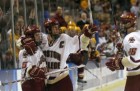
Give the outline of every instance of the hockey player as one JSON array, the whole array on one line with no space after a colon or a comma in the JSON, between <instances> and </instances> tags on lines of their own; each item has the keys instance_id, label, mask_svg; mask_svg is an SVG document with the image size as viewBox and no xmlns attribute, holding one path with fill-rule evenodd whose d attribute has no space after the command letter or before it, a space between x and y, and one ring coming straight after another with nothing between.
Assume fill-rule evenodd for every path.
<instances>
[{"instance_id":1,"label":"hockey player","mask_svg":"<svg viewBox=\"0 0 140 91\"><path fill-rule=\"evenodd\" d=\"M70 37L74 37L75 35L79 35L80 33L80 29L79 31L80 27L77 27L75 23L76 22L70 21L68 22L67 31L65 33L69 35ZM77 69L73 69L75 70L70 70L69 73L72 83L73 87L73 90L76 91L78 85L77 82L78 78L77 73ZM76 63L75 65L72 61L71 63L71 59L68 59L67 62L68 66L71 67L76 66Z\"/></svg>"},{"instance_id":2,"label":"hockey player","mask_svg":"<svg viewBox=\"0 0 140 91\"><path fill-rule=\"evenodd\" d=\"M86 31L80 36L75 35L74 37L70 37L69 35L65 34L60 34L59 25L59 24L55 19L51 19L46 21L45 22L45 27L46 29L49 33L52 39L53 40L49 41L49 47L44 51L46 58L46 63L49 70L49 71L53 71L61 69L64 69L68 67L66 63L66 61L68 58L68 56L71 60L73 62L78 65L80 65L82 60L84 60L84 55L86 51L84 50L87 50L87 46L89 43L90 38L91 38L93 33L95 32L93 27L92 26L92 25L88 27ZM72 84L70 78L68 74L68 71L63 71L65 72L62 72L50 75L50 76L47 82L46 91L73 91ZM79 50L79 51L77 54L76 52Z\"/></svg>"},{"instance_id":3,"label":"hockey player","mask_svg":"<svg viewBox=\"0 0 140 91\"><path fill-rule=\"evenodd\" d=\"M99 67L99 63L101 62L101 57L99 52L96 47L96 39L95 38L91 38L88 48L89 56L89 60L94 62L97 67Z\"/></svg>"},{"instance_id":4,"label":"hockey player","mask_svg":"<svg viewBox=\"0 0 140 91\"><path fill-rule=\"evenodd\" d=\"M35 43L32 38L28 37L24 37L23 39L23 36L21 41L24 49L22 49L19 53L20 67L21 65L22 71L22 78L26 80L24 81L23 81L21 85L22 85L22 91L45 91L45 80L46 76L45 78L46 67L45 58L42 51L40 49Z\"/></svg>"},{"instance_id":5,"label":"hockey player","mask_svg":"<svg viewBox=\"0 0 140 91\"><path fill-rule=\"evenodd\" d=\"M93 60L94 58L96 62L94 63L98 63L97 62L97 59L99 64L99 60L98 61L99 56L98 54L100 53L98 52L97 51L95 48L92 47L95 47L95 43L93 43L93 39L94 39L92 34L92 37L89 42L89 46L88 44L87 48L86 52L87 50L87 55L85 52L85 57L86 57L83 63L82 61L82 64L86 65L88 61L89 60ZM88 83L86 82L88 81L84 80L85 75L84 74L84 67L80 68L78 68L78 82L84 83ZM91 25L87 24L83 27L82 31L87 31L89 26ZM98 27L94 24L91 26L95 29L94 30L98 31ZM95 42L95 41L94 40L94 42ZM96 57L97 57L97 58L96 59ZM97 64L97 65L98 65L98 64Z\"/></svg>"},{"instance_id":6,"label":"hockey player","mask_svg":"<svg viewBox=\"0 0 140 91\"><path fill-rule=\"evenodd\" d=\"M117 48L118 48L119 51L122 46L125 52L126 56L118 56L123 53L119 52L121 51L117 52L117 53L115 57L110 60L110 61L106 63L107 67L112 71L119 70L123 70L125 66L127 70L127 78L126 82L125 89L124 91L140 91L140 86L139 88L140 80L139 82L140 78L140 49L139 47L140 43L140 31L136 31L136 21L137 17L132 13L127 12L127 13L122 14L120 18L121 20L121 24L126 30L127 35L125 37L123 41L123 45L121 45L119 44Z\"/></svg>"},{"instance_id":7,"label":"hockey player","mask_svg":"<svg viewBox=\"0 0 140 91\"><path fill-rule=\"evenodd\" d=\"M41 30L39 29L40 28L35 25L31 25L33 26L29 26L25 29L24 34L26 37L30 37L33 38L37 46L39 46L41 49L42 50L46 49L48 46L48 35L41 32Z\"/></svg>"},{"instance_id":8,"label":"hockey player","mask_svg":"<svg viewBox=\"0 0 140 91\"><path fill-rule=\"evenodd\" d=\"M19 38L17 42L17 46L21 48L22 50L21 37L29 37L33 38L33 39L38 47L40 47L41 50L43 50L47 48L48 46L48 35L44 33L42 33L40 29L38 29L40 28L35 25L31 25L27 27L24 31L24 35L23 35Z\"/></svg>"}]
</instances>

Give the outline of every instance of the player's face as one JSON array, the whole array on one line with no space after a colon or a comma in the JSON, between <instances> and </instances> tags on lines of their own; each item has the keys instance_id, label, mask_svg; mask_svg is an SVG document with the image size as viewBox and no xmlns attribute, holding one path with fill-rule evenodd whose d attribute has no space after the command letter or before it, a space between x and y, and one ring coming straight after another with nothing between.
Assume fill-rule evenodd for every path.
<instances>
[{"instance_id":1,"label":"player's face","mask_svg":"<svg viewBox=\"0 0 140 91\"><path fill-rule=\"evenodd\" d=\"M38 42L42 41L42 33L40 32L38 32L34 34L35 41Z\"/></svg>"},{"instance_id":2,"label":"player's face","mask_svg":"<svg viewBox=\"0 0 140 91\"><path fill-rule=\"evenodd\" d=\"M121 22L120 27L125 29L129 29L129 28L133 27L134 24L133 21L129 21L131 22Z\"/></svg>"},{"instance_id":3,"label":"player's face","mask_svg":"<svg viewBox=\"0 0 140 91\"><path fill-rule=\"evenodd\" d=\"M72 37L74 37L76 34L76 30L69 30L68 34Z\"/></svg>"},{"instance_id":4,"label":"player's face","mask_svg":"<svg viewBox=\"0 0 140 91\"><path fill-rule=\"evenodd\" d=\"M52 25L52 34L55 35L60 34L59 26L58 25L54 25L53 27Z\"/></svg>"},{"instance_id":5,"label":"player's face","mask_svg":"<svg viewBox=\"0 0 140 91\"><path fill-rule=\"evenodd\" d=\"M82 13L81 17L84 21L85 19L86 21L87 17L86 13Z\"/></svg>"},{"instance_id":6,"label":"player's face","mask_svg":"<svg viewBox=\"0 0 140 91\"><path fill-rule=\"evenodd\" d=\"M18 21L15 26L15 34L19 35L20 33L20 27Z\"/></svg>"},{"instance_id":7,"label":"player's face","mask_svg":"<svg viewBox=\"0 0 140 91\"><path fill-rule=\"evenodd\" d=\"M24 20L19 20L18 22L20 27L23 27L24 25Z\"/></svg>"},{"instance_id":8,"label":"player's face","mask_svg":"<svg viewBox=\"0 0 140 91\"><path fill-rule=\"evenodd\" d=\"M131 25L130 21L129 23L123 24L124 28L126 28L126 29L130 27Z\"/></svg>"},{"instance_id":9,"label":"player's face","mask_svg":"<svg viewBox=\"0 0 140 91\"><path fill-rule=\"evenodd\" d=\"M127 33L135 32L135 30L132 26L131 28L127 29Z\"/></svg>"}]
</instances>

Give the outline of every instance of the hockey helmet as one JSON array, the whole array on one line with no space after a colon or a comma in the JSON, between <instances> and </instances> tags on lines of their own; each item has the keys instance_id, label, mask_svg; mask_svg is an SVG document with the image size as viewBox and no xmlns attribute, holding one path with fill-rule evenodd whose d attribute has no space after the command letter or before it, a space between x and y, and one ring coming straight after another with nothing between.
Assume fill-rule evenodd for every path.
<instances>
[{"instance_id":1,"label":"hockey helmet","mask_svg":"<svg viewBox=\"0 0 140 91\"><path fill-rule=\"evenodd\" d=\"M28 36L33 38L35 33L41 32L39 28L40 27L35 26L37 25L31 25L33 26L28 26L24 31L25 36Z\"/></svg>"},{"instance_id":2,"label":"hockey helmet","mask_svg":"<svg viewBox=\"0 0 140 91\"><path fill-rule=\"evenodd\" d=\"M123 13L120 17L121 24L125 27L123 28L127 28L134 27L135 26L137 17L136 16L135 14L130 12L125 12L127 13Z\"/></svg>"},{"instance_id":3,"label":"hockey helmet","mask_svg":"<svg viewBox=\"0 0 140 91\"><path fill-rule=\"evenodd\" d=\"M31 55L35 54L36 50L37 50L37 46L33 39L30 37L23 37L22 36L21 41L23 47L29 55Z\"/></svg>"},{"instance_id":4,"label":"hockey helmet","mask_svg":"<svg viewBox=\"0 0 140 91\"><path fill-rule=\"evenodd\" d=\"M68 24L68 26L72 26L75 27L76 25L76 23L72 21L69 21Z\"/></svg>"},{"instance_id":5,"label":"hockey helmet","mask_svg":"<svg viewBox=\"0 0 140 91\"><path fill-rule=\"evenodd\" d=\"M52 29L52 27L57 25L59 28L59 23L56 19L52 18L50 19L45 20L44 25L47 33L51 33Z\"/></svg>"},{"instance_id":6,"label":"hockey helmet","mask_svg":"<svg viewBox=\"0 0 140 91\"><path fill-rule=\"evenodd\" d=\"M64 26L62 26L61 28L60 26L61 33L66 33L64 32L68 29Z\"/></svg>"},{"instance_id":7,"label":"hockey helmet","mask_svg":"<svg viewBox=\"0 0 140 91\"><path fill-rule=\"evenodd\" d=\"M74 30L75 32L75 26L68 26L68 29L69 31Z\"/></svg>"},{"instance_id":8,"label":"hockey helmet","mask_svg":"<svg viewBox=\"0 0 140 91\"><path fill-rule=\"evenodd\" d=\"M75 29L79 34L81 31L80 27L76 26L75 25Z\"/></svg>"}]
</instances>

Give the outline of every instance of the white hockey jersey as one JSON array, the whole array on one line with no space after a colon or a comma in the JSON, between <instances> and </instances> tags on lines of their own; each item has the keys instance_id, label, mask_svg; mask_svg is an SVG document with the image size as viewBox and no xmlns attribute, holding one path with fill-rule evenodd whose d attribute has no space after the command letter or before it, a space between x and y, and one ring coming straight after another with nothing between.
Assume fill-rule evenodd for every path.
<instances>
[{"instance_id":1,"label":"white hockey jersey","mask_svg":"<svg viewBox=\"0 0 140 91\"><path fill-rule=\"evenodd\" d=\"M84 43L79 42L79 38L77 35L73 37L68 36L70 35L65 34L61 34L59 38L57 39L53 45L48 47L47 49L46 47L45 54L47 63L46 61L46 63L49 69L49 71L54 71L59 69L63 69L67 67L67 66L66 62L68 57L70 53L76 53L79 49L80 45L79 47L79 43L81 45ZM60 73L56 73L56 74L49 75L53 77L58 77ZM82 38L82 34L80 37L81 38Z\"/></svg>"},{"instance_id":2,"label":"white hockey jersey","mask_svg":"<svg viewBox=\"0 0 140 91\"><path fill-rule=\"evenodd\" d=\"M20 50L19 55L20 68L22 68L22 74L21 72L22 77L29 77L28 73L26 69L27 68L32 67L34 65L39 66L40 68L45 67L46 67L46 62L42 62L40 65L40 67L39 64L40 59L43 55L42 49L41 51L39 47L38 49L34 55L30 56L31 55L26 55L25 52L26 52L25 49Z\"/></svg>"},{"instance_id":3,"label":"white hockey jersey","mask_svg":"<svg viewBox=\"0 0 140 91\"><path fill-rule=\"evenodd\" d=\"M136 75L140 74L140 31L136 31L138 32L133 32L129 34L124 38L123 42L124 48L125 53L126 51L126 56L124 60L122 60L122 64L126 67L128 72L128 76L135 75Z\"/></svg>"},{"instance_id":4,"label":"white hockey jersey","mask_svg":"<svg viewBox=\"0 0 140 91\"><path fill-rule=\"evenodd\" d=\"M40 46L38 46L42 49L40 50L45 50L48 46L48 35L43 33L42 34L42 42Z\"/></svg>"}]
</instances>

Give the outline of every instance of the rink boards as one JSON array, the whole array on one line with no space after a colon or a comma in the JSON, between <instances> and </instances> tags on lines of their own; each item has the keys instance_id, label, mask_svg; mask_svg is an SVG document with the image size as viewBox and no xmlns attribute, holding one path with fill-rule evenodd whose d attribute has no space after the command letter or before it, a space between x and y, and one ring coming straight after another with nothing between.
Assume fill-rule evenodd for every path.
<instances>
[{"instance_id":1,"label":"rink boards","mask_svg":"<svg viewBox=\"0 0 140 91\"><path fill-rule=\"evenodd\" d=\"M98 68L93 61L89 61L87 65L86 66L86 67L88 70L89 71L85 70L85 78L83 79L87 80L87 83L78 83L77 80L77 71L76 69L71 71L70 72L70 76L72 80L74 88L76 88L73 90L78 91L93 91L91 90L87 90L90 89L97 88L101 87L106 84L113 82L117 80L125 78L124 77L124 72L122 71L118 71L112 72L105 67L106 58L105 60L104 58L101 63L101 67ZM8 82L16 80L19 80L21 76L21 70L19 69L15 70L1 70L0 73L0 81L3 82ZM0 86L0 91L21 91L20 82L16 83L15 83L3 86ZM73 66L73 64L69 64L69 66ZM103 89L102 91L104 91Z\"/></svg>"}]
</instances>

